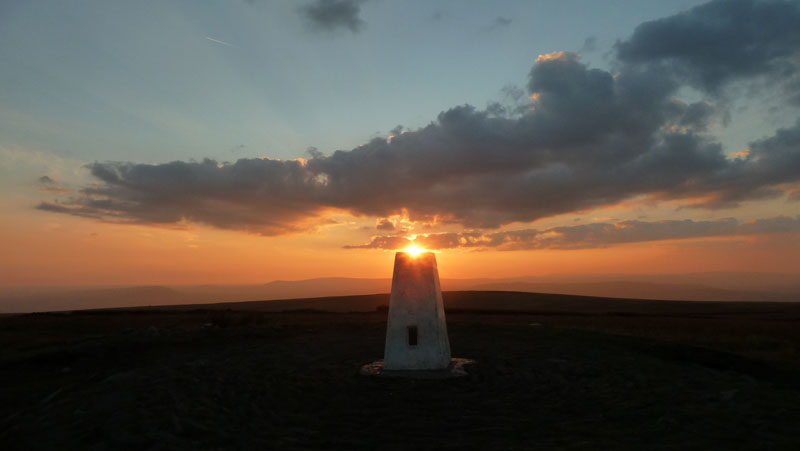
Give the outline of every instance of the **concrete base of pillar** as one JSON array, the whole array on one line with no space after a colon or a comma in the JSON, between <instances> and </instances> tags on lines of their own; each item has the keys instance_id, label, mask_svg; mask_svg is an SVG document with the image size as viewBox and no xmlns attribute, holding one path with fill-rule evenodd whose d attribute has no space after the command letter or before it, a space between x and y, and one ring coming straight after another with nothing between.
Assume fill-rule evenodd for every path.
<instances>
[{"instance_id":1,"label":"concrete base of pillar","mask_svg":"<svg viewBox=\"0 0 800 451\"><path fill-rule=\"evenodd\" d=\"M449 365L445 368L441 369L427 370L385 370L383 360L379 360L370 364L362 366L359 374L363 376L374 376L392 378L431 379L447 379L468 376L468 373L464 367L467 365L474 364L474 360L463 358L452 358Z\"/></svg>"}]
</instances>

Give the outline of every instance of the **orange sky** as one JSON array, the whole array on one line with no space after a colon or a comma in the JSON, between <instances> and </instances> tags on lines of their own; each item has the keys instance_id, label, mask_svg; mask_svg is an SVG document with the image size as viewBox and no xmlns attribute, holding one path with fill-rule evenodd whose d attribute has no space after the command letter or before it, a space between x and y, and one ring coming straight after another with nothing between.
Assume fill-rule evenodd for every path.
<instances>
[{"instance_id":1,"label":"orange sky","mask_svg":"<svg viewBox=\"0 0 800 451\"><path fill-rule=\"evenodd\" d=\"M390 250L341 249L343 242L359 241L356 236L375 232L357 230L344 233L333 231L270 237L192 226L187 230L173 230L148 226L104 224L85 219L34 211L28 211L0 224L1 247L0 284L7 286L32 285L127 285L150 284L259 283L278 279L293 280L328 276L383 278L391 277L393 254ZM800 265L800 236L779 234L766 236L745 236L632 243L599 249L510 251L482 250L448 250L436 251L442 278L496 278L560 273L567 274L597 274L630 273L644 274L720 271L794 272Z\"/></svg>"}]
</instances>

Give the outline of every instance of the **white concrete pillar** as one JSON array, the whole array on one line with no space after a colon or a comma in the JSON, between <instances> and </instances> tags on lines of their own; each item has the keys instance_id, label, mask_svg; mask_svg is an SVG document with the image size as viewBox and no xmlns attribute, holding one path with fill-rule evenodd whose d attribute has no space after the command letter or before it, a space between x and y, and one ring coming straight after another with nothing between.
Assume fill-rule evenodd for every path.
<instances>
[{"instance_id":1,"label":"white concrete pillar","mask_svg":"<svg viewBox=\"0 0 800 451\"><path fill-rule=\"evenodd\" d=\"M406 252L396 252L388 317L384 359L384 369L389 370L408 370L441 369L448 367L451 361L451 356L438 271L435 255L431 252L422 253L416 256Z\"/></svg>"}]
</instances>

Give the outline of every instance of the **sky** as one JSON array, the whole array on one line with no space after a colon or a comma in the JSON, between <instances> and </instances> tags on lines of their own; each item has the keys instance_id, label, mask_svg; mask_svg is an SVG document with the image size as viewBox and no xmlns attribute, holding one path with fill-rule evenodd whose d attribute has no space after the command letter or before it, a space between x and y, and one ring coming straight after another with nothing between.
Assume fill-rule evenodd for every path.
<instances>
[{"instance_id":1,"label":"sky","mask_svg":"<svg viewBox=\"0 0 800 451\"><path fill-rule=\"evenodd\" d=\"M549 274L662 273L729 271L797 273L800 266L800 26L800 1L439 1L337 0L243 1L47 2L5 1L0 7L0 286L247 283L327 277L389 277L394 251L414 244L436 251L442 277L509 277Z\"/></svg>"}]
</instances>

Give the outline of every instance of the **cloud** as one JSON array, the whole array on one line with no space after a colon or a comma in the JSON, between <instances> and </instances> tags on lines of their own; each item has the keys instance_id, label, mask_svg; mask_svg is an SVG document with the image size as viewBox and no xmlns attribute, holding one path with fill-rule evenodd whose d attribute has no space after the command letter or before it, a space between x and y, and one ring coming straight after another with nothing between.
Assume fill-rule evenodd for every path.
<instances>
[{"instance_id":1,"label":"cloud","mask_svg":"<svg viewBox=\"0 0 800 451\"><path fill-rule=\"evenodd\" d=\"M488 33L495 32L506 28L510 26L513 20L509 18L498 16L492 23L481 30L481 32Z\"/></svg>"},{"instance_id":2,"label":"cloud","mask_svg":"<svg viewBox=\"0 0 800 451\"><path fill-rule=\"evenodd\" d=\"M671 220L648 222L633 220L610 223L597 223L573 226L558 227L544 230L528 229L490 233L474 232L459 232L437 233L418 236L414 239L395 236L375 236L367 244L343 246L347 249L382 249L389 250L402 249L412 244L431 250L459 248L495 248L501 250L560 249L580 249L605 247L617 244L691 238L789 233L800 233L800 216L795 218L780 216L775 218L763 219L741 224L733 218L711 221Z\"/></svg>"},{"instance_id":3,"label":"cloud","mask_svg":"<svg viewBox=\"0 0 800 451\"><path fill-rule=\"evenodd\" d=\"M597 50L597 39L594 35L589 37L585 38L584 42L580 50L581 53L589 53L593 52Z\"/></svg>"},{"instance_id":4,"label":"cloud","mask_svg":"<svg viewBox=\"0 0 800 451\"><path fill-rule=\"evenodd\" d=\"M366 24L360 17L361 5L366 0L316 0L316 1L301 8L300 9L301 14L306 18L314 30L331 32L343 28L347 29L354 33L358 33L364 28Z\"/></svg>"},{"instance_id":5,"label":"cloud","mask_svg":"<svg viewBox=\"0 0 800 451\"><path fill-rule=\"evenodd\" d=\"M390 220L386 218L379 218L376 224L376 229L379 230L387 231L391 231L395 230L395 226L393 222Z\"/></svg>"},{"instance_id":6,"label":"cloud","mask_svg":"<svg viewBox=\"0 0 800 451\"><path fill-rule=\"evenodd\" d=\"M82 188L83 197L71 200L68 204L83 216L90 214L118 222L130 222L166 225L180 223L184 221L205 223L219 228L239 230L266 235L273 235L303 230L325 221L317 215L315 210L322 210L323 201L315 199L323 194L317 189L321 185L307 169L305 160L242 159L232 164L218 164L212 160L207 159L200 162L174 162L157 165L125 163L95 163L88 166L90 173L102 183ZM43 203L39 208L56 211L51 205L45 208ZM70 213L74 210L63 210L59 212Z\"/></svg>"},{"instance_id":7,"label":"cloud","mask_svg":"<svg viewBox=\"0 0 800 451\"><path fill-rule=\"evenodd\" d=\"M56 203L43 201L35 208L44 211L69 214L75 216L100 220L104 217L93 208L88 206L64 205Z\"/></svg>"},{"instance_id":8,"label":"cloud","mask_svg":"<svg viewBox=\"0 0 800 451\"><path fill-rule=\"evenodd\" d=\"M39 186L38 191L46 193L66 194L74 192L71 189L61 186L52 178L46 175L44 175L38 178Z\"/></svg>"},{"instance_id":9,"label":"cloud","mask_svg":"<svg viewBox=\"0 0 800 451\"><path fill-rule=\"evenodd\" d=\"M725 83L737 79L763 76L773 80L797 80L798 59L800 52L800 2L742 0L710 1L677 15L643 23L637 27L630 39L616 44L617 56L624 63L653 64L681 78L684 82L711 92L718 92Z\"/></svg>"},{"instance_id":10,"label":"cloud","mask_svg":"<svg viewBox=\"0 0 800 451\"><path fill-rule=\"evenodd\" d=\"M405 237L397 236L375 236L369 245L347 245L343 247L346 249L368 248L381 249L399 249L407 247L411 242L411 240Z\"/></svg>"},{"instance_id":11,"label":"cloud","mask_svg":"<svg viewBox=\"0 0 800 451\"><path fill-rule=\"evenodd\" d=\"M512 23L512 19L503 17L502 16L498 16L495 20L492 25L493 28L503 28L508 26Z\"/></svg>"},{"instance_id":12,"label":"cloud","mask_svg":"<svg viewBox=\"0 0 800 451\"><path fill-rule=\"evenodd\" d=\"M586 66L575 53L556 52L539 56L530 71L523 105L510 108L497 104L482 110L467 104L443 111L427 126L396 135L391 139L377 138L351 150L338 150L329 155L310 151L308 160L241 159L232 164L207 160L148 165L128 162L96 162L88 166L97 183L83 188L79 195L39 207L49 211L102 218L112 221L167 225L188 222L267 235L295 232L313 228L331 208L356 215L384 218L400 215L408 220L485 229L612 205L637 197L680 201L688 207L710 209L734 206L743 201L783 196L790 185L800 181L800 121L770 137L753 141L746 157L729 159L720 144L707 134L709 126L725 117L714 96L690 103L676 98L688 80L683 72L663 69L662 65L692 66L694 49L683 59L676 49L660 59L637 56L650 33L641 31L643 24L631 38L617 45L622 61L615 73ZM784 48L775 40L752 35L750 41L731 41L753 52ZM720 8L714 3L665 20L668 25L688 17L707 17L702 8ZM779 26L763 32L794 37L795 30ZM752 69L738 71L737 79L765 72ZM720 24L700 22L710 28L726 25L730 19L723 15ZM705 62L697 61L699 75L709 71ZM733 83L736 79L724 76L715 83ZM781 58L766 59L768 66ZM698 76L707 82L715 77Z\"/></svg>"}]
</instances>

